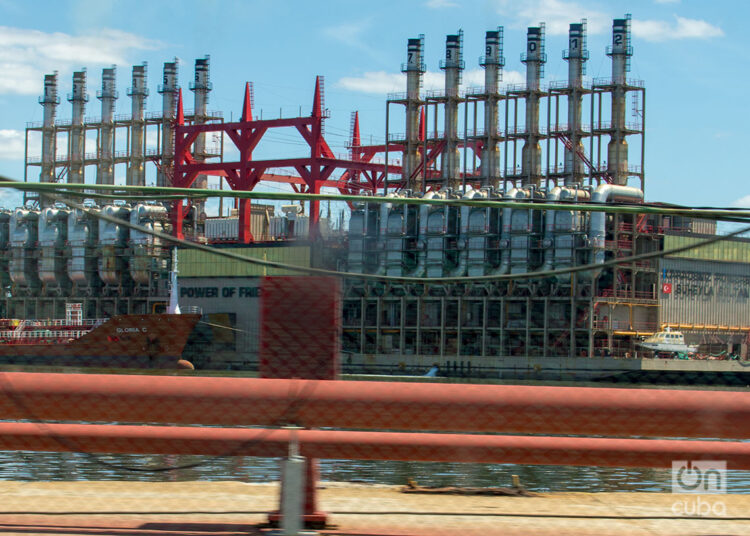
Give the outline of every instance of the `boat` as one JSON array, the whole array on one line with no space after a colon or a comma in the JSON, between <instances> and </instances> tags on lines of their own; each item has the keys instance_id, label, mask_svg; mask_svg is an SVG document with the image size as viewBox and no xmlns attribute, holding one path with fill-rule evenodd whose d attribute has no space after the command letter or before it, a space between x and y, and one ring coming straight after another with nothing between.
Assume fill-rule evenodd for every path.
<instances>
[{"instance_id":1,"label":"boat","mask_svg":"<svg viewBox=\"0 0 750 536\"><path fill-rule=\"evenodd\" d=\"M664 331L660 331L640 342L638 345L647 350L653 351L655 355L662 354L668 354L673 357L676 354L692 354L697 352L697 346L690 346L685 343L684 336L682 332L672 330L667 327Z\"/></svg>"},{"instance_id":2,"label":"boat","mask_svg":"<svg viewBox=\"0 0 750 536\"><path fill-rule=\"evenodd\" d=\"M0 319L0 364L6 365L118 368L157 369L192 369L193 365L182 356L200 318L199 314L168 314L122 315L102 319L85 320L66 314L66 319L37 320Z\"/></svg>"}]
</instances>

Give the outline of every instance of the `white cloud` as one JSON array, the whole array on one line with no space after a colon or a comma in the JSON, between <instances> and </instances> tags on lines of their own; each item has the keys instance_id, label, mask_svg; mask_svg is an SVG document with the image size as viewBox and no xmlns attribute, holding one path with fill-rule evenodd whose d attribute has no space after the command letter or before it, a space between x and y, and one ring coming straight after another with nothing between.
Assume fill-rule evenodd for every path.
<instances>
[{"instance_id":1,"label":"white cloud","mask_svg":"<svg viewBox=\"0 0 750 536\"><path fill-rule=\"evenodd\" d=\"M459 4L450 0L429 0L423 4L430 9L441 9L454 7L458 7Z\"/></svg>"},{"instance_id":2,"label":"white cloud","mask_svg":"<svg viewBox=\"0 0 750 536\"><path fill-rule=\"evenodd\" d=\"M404 90L406 78L402 73L389 73L385 71L375 71L373 72L365 72L361 77L343 77L336 82L336 86L345 89L358 92L374 94L381 94L400 91Z\"/></svg>"},{"instance_id":3,"label":"white cloud","mask_svg":"<svg viewBox=\"0 0 750 536\"><path fill-rule=\"evenodd\" d=\"M406 92L406 75L402 73L391 73L384 71L376 71L372 72L366 72L360 77L345 77L338 80L336 86L347 90L364 93L375 94ZM426 71L423 78L423 88L428 91L433 90L440 90L444 88L444 76L442 72ZM484 86L484 69L473 69L464 72L462 87ZM515 84L524 82L524 77L519 71L503 71L503 83Z\"/></svg>"},{"instance_id":4,"label":"white cloud","mask_svg":"<svg viewBox=\"0 0 750 536\"><path fill-rule=\"evenodd\" d=\"M24 157L24 133L17 130L8 130L4 129L0 131L0 160L22 160Z\"/></svg>"},{"instance_id":5,"label":"white cloud","mask_svg":"<svg viewBox=\"0 0 750 536\"><path fill-rule=\"evenodd\" d=\"M675 16L675 21L671 22L658 20L633 20L632 25L633 36L644 39L644 40L657 42L669 40L690 39L707 39L715 37L722 37L724 33L722 29L703 20L683 18L679 16Z\"/></svg>"},{"instance_id":6,"label":"white cloud","mask_svg":"<svg viewBox=\"0 0 750 536\"><path fill-rule=\"evenodd\" d=\"M359 42L363 33L369 26L369 21L351 21L344 23L327 27L322 30L324 35L330 38L343 43L350 44L354 42Z\"/></svg>"},{"instance_id":7,"label":"white cloud","mask_svg":"<svg viewBox=\"0 0 750 536\"><path fill-rule=\"evenodd\" d=\"M510 18L514 27L521 27L534 26L541 22L545 22L547 33L551 35L567 35L570 23L579 22L582 17L587 19L589 34L596 34L604 32L609 26L611 17L603 12L585 7L575 2L560 0L496 0L497 10L500 15Z\"/></svg>"},{"instance_id":8,"label":"white cloud","mask_svg":"<svg viewBox=\"0 0 750 536\"><path fill-rule=\"evenodd\" d=\"M132 52L140 50L153 50L163 46L160 42L130 33L112 29L104 29L92 34L77 36L59 32L50 33L34 30L0 26L0 93L35 94L42 92L43 74L57 70L64 74L81 67L128 63Z\"/></svg>"},{"instance_id":9,"label":"white cloud","mask_svg":"<svg viewBox=\"0 0 750 536\"><path fill-rule=\"evenodd\" d=\"M510 20L513 27L520 28L536 25L540 22L546 22L546 32L551 35L564 35L568 33L570 23L577 22L582 18L587 19L587 30L590 35L608 32L611 25L612 15L583 5L573 1L559 0L495 0L498 13ZM704 39L723 36L724 32L719 27L702 20L675 16L675 21L661 20L632 20L633 36L649 41L663 41L679 39ZM680 0L655 0L660 3L673 3Z\"/></svg>"},{"instance_id":10,"label":"white cloud","mask_svg":"<svg viewBox=\"0 0 750 536\"><path fill-rule=\"evenodd\" d=\"M731 204L732 207L739 208L750 208L750 194L738 199Z\"/></svg>"}]
</instances>

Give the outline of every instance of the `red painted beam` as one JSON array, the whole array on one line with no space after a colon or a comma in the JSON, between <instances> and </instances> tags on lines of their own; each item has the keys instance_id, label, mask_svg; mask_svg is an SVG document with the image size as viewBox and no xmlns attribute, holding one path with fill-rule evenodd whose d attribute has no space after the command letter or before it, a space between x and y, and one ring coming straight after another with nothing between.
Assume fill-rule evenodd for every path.
<instances>
[{"instance_id":1,"label":"red painted beam","mask_svg":"<svg viewBox=\"0 0 750 536\"><path fill-rule=\"evenodd\" d=\"M299 430L111 425L0 423L0 450L18 450L64 452L283 457L287 456L290 442L293 438L299 441L301 455L311 458L338 459L425 461L475 463L499 463L631 467L671 467L672 460L723 460L731 470L750 470L750 442L670 440L538 437L522 436L331 431L327 430Z\"/></svg>"},{"instance_id":2,"label":"red painted beam","mask_svg":"<svg viewBox=\"0 0 750 536\"><path fill-rule=\"evenodd\" d=\"M308 125L312 124L313 120L310 116L300 116L302 117L259 120L254 120L247 122L233 122L196 124L186 125L178 127L178 132L187 133L195 133L220 132L230 130L245 130L262 127L264 128L291 127L299 125Z\"/></svg>"},{"instance_id":3,"label":"red painted beam","mask_svg":"<svg viewBox=\"0 0 750 536\"><path fill-rule=\"evenodd\" d=\"M0 378L0 414L5 419L29 419L213 424L226 425L276 425L283 422L309 427L330 427L364 429L416 430L626 436L749 439L750 435L750 392L594 388L302 380L32 373L1 373Z\"/></svg>"}]
</instances>

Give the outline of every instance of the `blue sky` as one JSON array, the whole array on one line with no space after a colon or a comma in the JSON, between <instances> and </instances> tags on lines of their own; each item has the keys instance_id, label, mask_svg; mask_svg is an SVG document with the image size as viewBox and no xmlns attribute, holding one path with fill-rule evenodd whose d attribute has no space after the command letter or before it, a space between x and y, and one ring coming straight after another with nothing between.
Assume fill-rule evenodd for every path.
<instances>
[{"instance_id":1,"label":"blue sky","mask_svg":"<svg viewBox=\"0 0 750 536\"><path fill-rule=\"evenodd\" d=\"M0 0L0 174L23 177L23 133L27 121L41 121L43 108L37 103L45 73L59 70L63 100L57 117L70 118L70 105L65 100L73 70L88 67L90 100L86 115L99 116L99 101L94 98L103 67L118 64L119 113L129 113L130 103L125 94L132 64L149 61L149 110L158 111L162 101L156 90L163 62L179 57L181 61L180 83L186 91L192 76L194 59L210 53L213 85L209 108L238 117L245 80L254 82L256 114L263 110L264 117L310 112L315 75L326 76L326 106L333 114L327 125L327 138L336 152L345 152L351 111L360 110L363 142L383 140L386 92L405 90L398 70L406 55L406 39L426 34L426 87L442 87L442 74L437 65L443 56L445 35L463 29L465 36L466 80L470 85L482 82L477 60L483 51L484 32L502 24L505 29L506 82L520 81L524 70L518 58L524 47L526 26L547 22L547 80L566 78L567 64L561 59L569 23L588 18L589 77L607 77L611 67L603 49L611 40L611 19L629 12L633 15L632 77L644 80L647 88L646 198L692 205L750 205L745 127L750 115L747 95L750 3L742 1L662 0L601 1L587 0L412 0L368 2L344 1L146 1L108 2L103 0L33 1ZM303 149L292 133L272 135L263 150L268 155L292 154ZM186 92L186 108L192 108L192 94ZM1 202L8 207L16 201L6 196ZM403 131L403 125L395 124L392 131Z\"/></svg>"}]
</instances>

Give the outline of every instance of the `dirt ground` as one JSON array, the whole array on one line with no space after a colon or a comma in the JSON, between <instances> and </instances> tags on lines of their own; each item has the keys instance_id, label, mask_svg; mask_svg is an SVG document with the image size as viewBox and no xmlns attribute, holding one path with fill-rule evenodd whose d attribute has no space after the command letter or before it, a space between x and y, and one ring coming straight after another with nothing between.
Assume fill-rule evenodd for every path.
<instances>
[{"instance_id":1,"label":"dirt ground","mask_svg":"<svg viewBox=\"0 0 750 536\"><path fill-rule=\"evenodd\" d=\"M323 482L318 495L319 509L328 513L330 528L318 531L322 534L384 535L460 534L615 535L750 535L750 495L681 495L653 493L554 493L523 497L402 494L399 487ZM32 482L4 481L0 484L0 534L114 535L133 536L181 534L196 535L267 534L267 513L278 508L278 484L250 484L239 482L175 482L159 483L104 481L92 482Z\"/></svg>"}]
</instances>

